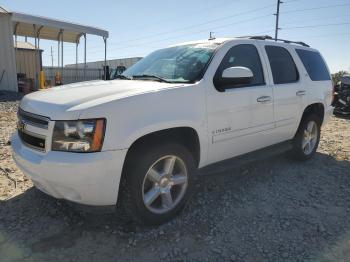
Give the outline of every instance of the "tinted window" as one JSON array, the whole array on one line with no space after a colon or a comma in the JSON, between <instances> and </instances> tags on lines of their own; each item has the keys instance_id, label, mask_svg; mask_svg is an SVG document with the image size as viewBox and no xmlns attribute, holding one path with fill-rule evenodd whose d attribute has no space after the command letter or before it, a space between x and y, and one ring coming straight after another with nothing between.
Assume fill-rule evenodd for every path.
<instances>
[{"instance_id":1,"label":"tinted window","mask_svg":"<svg viewBox=\"0 0 350 262\"><path fill-rule=\"evenodd\" d=\"M243 45L238 45L231 48L227 53L223 59L214 77L214 84L216 79L220 79L224 70L230 67L240 66L249 68L253 72L253 77L249 85L259 85L264 84L264 80L263 71L260 58L257 50L255 46L250 44L241 44ZM236 87L246 86L247 85L233 86Z\"/></svg>"},{"instance_id":2,"label":"tinted window","mask_svg":"<svg viewBox=\"0 0 350 262\"><path fill-rule=\"evenodd\" d=\"M330 80L330 75L328 70L321 56L318 52L310 51L308 50L296 49L296 51L302 62L310 77L312 81L315 81Z\"/></svg>"},{"instance_id":3,"label":"tinted window","mask_svg":"<svg viewBox=\"0 0 350 262\"><path fill-rule=\"evenodd\" d=\"M282 84L295 82L299 80L299 75L295 64L288 50L282 47L276 46L267 46L265 47L270 64L272 72L273 78L275 84Z\"/></svg>"}]
</instances>

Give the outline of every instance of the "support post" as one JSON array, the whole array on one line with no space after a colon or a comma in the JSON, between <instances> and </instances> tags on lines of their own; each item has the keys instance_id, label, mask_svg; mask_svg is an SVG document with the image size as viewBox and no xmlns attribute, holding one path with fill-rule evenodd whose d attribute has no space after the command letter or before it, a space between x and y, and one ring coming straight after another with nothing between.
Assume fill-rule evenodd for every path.
<instances>
[{"instance_id":1,"label":"support post","mask_svg":"<svg viewBox=\"0 0 350 262\"><path fill-rule=\"evenodd\" d=\"M15 25L14 29L15 41L15 46L17 50L18 41L17 40L17 30L19 23L18 21Z\"/></svg>"},{"instance_id":2,"label":"support post","mask_svg":"<svg viewBox=\"0 0 350 262\"><path fill-rule=\"evenodd\" d=\"M78 79L78 47L79 43L77 40L76 45L76 60L75 69L76 69L75 76L77 82Z\"/></svg>"},{"instance_id":3,"label":"support post","mask_svg":"<svg viewBox=\"0 0 350 262\"><path fill-rule=\"evenodd\" d=\"M39 89L39 80L38 82L39 77L37 76L39 76L38 69L38 64L37 59L38 61L37 50L37 36L38 34L37 29L35 24L33 24L34 37L35 41L35 53L34 51L35 57L34 65L35 67L35 82L34 84L36 89Z\"/></svg>"},{"instance_id":4,"label":"support post","mask_svg":"<svg viewBox=\"0 0 350 262\"><path fill-rule=\"evenodd\" d=\"M77 82L79 76L78 73L78 59L79 61L78 53L78 49L80 41L80 39L83 34L79 34L76 39L76 57L75 70L76 68L75 77Z\"/></svg>"},{"instance_id":5,"label":"support post","mask_svg":"<svg viewBox=\"0 0 350 262\"><path fill-rule=\"evenodd\" d=\"M104 80L107 80L107 66L106 68L107 64L106 62L107 58L107 38L105 37L103 37L105 47L104 60Z\"/></svg>"},{"instance_id":6,"label":"support post","mask_svg":"<svg viewBox=\"0 0 350 262\"><path fill-rule=\"evenodd\" d=\"M86 79L86 41L87 43L86 38L86 33L84 33L84 82Z\"/></svg>"},{"instance_id":7,"label":"support post","mask_svg":"<svg viewBox=\"0 0 350 262\"><path fill-rule=\"evenodd\" d=\"M57 50L58 48L57 57L58 55L57 60L57 68L61 67L60 66L60 38L61 30L58 35L57 41L58 45Z\"/></svg>"},{"instance_id":8,"label":"support post","mask_svg":"<svg viewBox=\"0 0 350 262\"><path fill-rule=\"evenodd\" d=\"M279 25L279 18L280 8L280 4L283 3L281 0L277 0L277 11L275 15L276 17L275 35L275 41L277 41L278 37L278 30L280 30Z\"/></svg>"},{"instance_id":9,"label":"support post","mask_svg":"<svg viewBox=\"0 0 350 262\"><path fill-rule=\"evenodd\" d=\"M54 65L53 56L53 50L51 45L51 63L52 61L51 65L52 63L52 69Z\"/></svg>"},{"instance_id":10,"label":"support post","mask_svg":"<svg viewBox=\"0 0 350 262\"><path fill-rule=\"evenodd\" d=\"M64 61L64 57L63 42L64 44L63 37L63 31L62 29L61 36L61 83L63 79L63 71Z\"/></svg>"},{"instance_id":11,"label":"support post","mask_svg":"<svg viewBox=\"0 0 350 262\"><path fill-rule=\"evenodd\" d=\"M44 88L44 81L43 76L41 70L42 72L42 62L40 54L40 33L43 28L43 26L40 26L37 31L36 34L37 42L37 46L35 52L36 50L36 63L38 63L37 67L39 72L38 77L39 81L39 89ZM39 59L40 57L40 61Z\"/></svg>"}]
</instances>

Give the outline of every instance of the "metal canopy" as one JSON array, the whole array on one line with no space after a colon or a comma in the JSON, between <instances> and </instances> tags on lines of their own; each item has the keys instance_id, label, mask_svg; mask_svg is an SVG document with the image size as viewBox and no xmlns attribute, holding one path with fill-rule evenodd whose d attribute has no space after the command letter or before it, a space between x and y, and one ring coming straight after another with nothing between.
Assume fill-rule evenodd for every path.
<instances>
[{"instance_id":1,"label":"metal canopy","mask_svg":"<svg viewBox=\"0 0 350 262\"><path fill-rule=\"evenodd\" d=\"M108 31L94 27L79 24L55 19L16 12L12 12L0 7L0 11L11 14L11 18L15 37L15 44L17 47L17 36L31 37L35 39L35 49L40 49L40 39L51 40L55 40L58 44L57 48L58 58L58 67L61 67L61 76L63 73L63 69L64 63L63 59L64 55L63 42L76 43L76 65L78 62L78 46L82 36L84 39L84 80L86 76L86 50L87 34L99 36L103 38L105 50L104 51L104 78L107 78L106 64L107 54L107 39L109 35ZM37 83L38 76L37 75L36 81Z\"/></svg>"},{"instance_id":2,"label":"metal canopy","mask_svg":"<svg viewBox=\"0 0 350 262\"><path fill-rule=\"evenodd\" d=\"M63 32L63 42L67 42L76 43L79 38L84 34L88 34L100 36L104 38L108 38L108 31L94 27L82 25L65 21L59 20L38 16L14 12L12 12L12 18L13 26L15 29L15 34L19 36L38 37L35 33L39 33L40 39L57 40L59 35L62 30ZM35 25L39 32L35 32L33 29L33 25Z\"/></svg>"}]
</instances>

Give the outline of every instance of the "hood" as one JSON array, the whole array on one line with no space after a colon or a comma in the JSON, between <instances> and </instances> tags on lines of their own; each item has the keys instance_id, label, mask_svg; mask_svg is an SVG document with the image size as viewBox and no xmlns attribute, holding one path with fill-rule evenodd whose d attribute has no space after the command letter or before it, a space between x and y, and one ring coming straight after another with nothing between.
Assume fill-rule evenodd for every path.
<instances>
[{"instance_id":1,"label":"hood","mask_svg":"<svg viewBox=\"0 0 350 262\"><path fill-rule=\"evenodd\" d=\"M112 80L110 81L96 80L94 81L83 82L60 86L32 93L23 98L20 106L22 110L36 114L50 117L52 120L65 118L66 119L77 119L79 116L79 111L87 108L84 105L92 106L120 99L145 93L156 92L166 89L185 85L183 84L164 83L153 81L129 80Z\"/></svg>"}]
</instances>

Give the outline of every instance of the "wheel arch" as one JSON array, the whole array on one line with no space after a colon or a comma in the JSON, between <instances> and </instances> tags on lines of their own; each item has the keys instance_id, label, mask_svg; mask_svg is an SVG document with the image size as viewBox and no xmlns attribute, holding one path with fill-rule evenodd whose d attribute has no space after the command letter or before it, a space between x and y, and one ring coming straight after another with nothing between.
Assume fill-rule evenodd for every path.
<instances>
[{"instance_id":1,"label":"wheel arch","mask_svg":"<svg viewBox=\"0 0 350 262\"><path fill-rule=\"evenodd\" d=\"M321 121L321 126L322 124L324 119L325 113L325 109L324 104L320 102L315 102L317 103L308 104L310 105L306 106L304 110L298 126L298 128L295 134L296 135L299 129L301 124L305 118L307 116L310 114L315 114L319 116Z\"/></svg>"},{"instance_id":2,"label":"wheel arch","mask_svg":"<svg viewBox=\"0 0 350 262\"><path fill-rule=\"evenodd\" d=\"M130 155L134 154L138 147L147 145L154 146L155 144L159 144L169 142L180 143L188 149L192 155L195 161L197 168L201 160L202 155L201 150L202 149L198 132L193 127L187 126L180 126L176 127L166 128L159 130L157 130L141 135L134 139L129 148L126 157L126 162Z\"/></svg>"},{"instance_id":3,"label":"wheel arch","mask_svg":"<svg viewBox=\"0 0 350 262\"><path fill-rule=\"evenodd\" d=\"M319 116L321 121L321 125L323 123L325 112L325 107L323 103L319 102L318 103L314 103L307 106L304 110L302 117L302 119L309 114L313 113Z\"/></svg>"}]
</instances>

